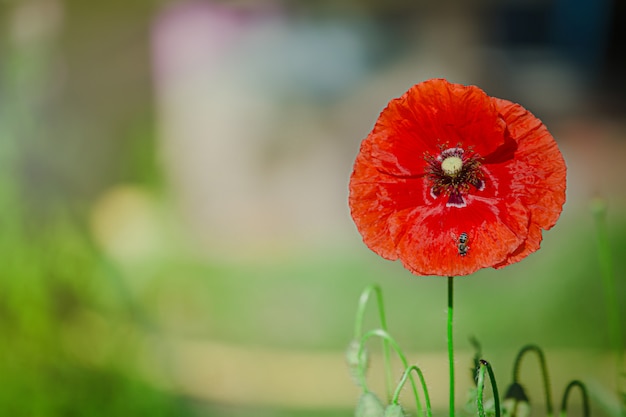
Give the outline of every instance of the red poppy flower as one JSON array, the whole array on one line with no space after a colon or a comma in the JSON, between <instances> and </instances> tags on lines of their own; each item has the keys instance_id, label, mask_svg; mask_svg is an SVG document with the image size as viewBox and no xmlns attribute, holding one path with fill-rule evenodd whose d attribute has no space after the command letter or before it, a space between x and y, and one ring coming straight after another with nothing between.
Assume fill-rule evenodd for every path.
<instances>
[{"instance_id":1,"label":"red poppy flower","mask_svg":"<svg viewBox=\"0 0 626 417\"><path fill-rule=\"evenodd\" d=\"M540 248L542 229L550 229L559 217L565 200L566 168L563 158L553 138L543 123L518 104L488 96L480 88L450 83L442 79L434 79L415 85L400 98L392 100L382 112L372 131L363 141L351 175L349 203L353 219L367 246L382 257L392 260L400 259L406 268L415 274L450 276L466 275L486 267L500 268L518 261Z\"/></svg>"}]
</instances>

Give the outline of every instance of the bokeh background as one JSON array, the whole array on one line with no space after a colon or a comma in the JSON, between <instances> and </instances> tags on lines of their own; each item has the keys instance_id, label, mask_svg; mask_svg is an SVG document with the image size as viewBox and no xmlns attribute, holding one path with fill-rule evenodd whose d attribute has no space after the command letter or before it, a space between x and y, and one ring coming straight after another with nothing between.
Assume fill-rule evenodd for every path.
<instances>
[{"instance_id":1,"label":"bokeh background","mask_svg":"<svg viewBox=\"0 0 626 417\"><path fill-rule=\"evenodd\" d=\"M471 335L479 339L504 392L517 350L531 342L546 349L556 403L569 379L581 379L589 384L595 415L615 415L617 375L607 320L607 298L600 274L591 200L604 203L620 304L626 302L626 190L623 171L626 154L626 9L620 0L268 1L147 1L3 0L0 9L0 414L19 416L350 416L358 395L342 357L352 333L357 300L363 287L377 281L384 289L390 331L427 377L436 414L444 414L447 403L447 370L445 340L446 280L411 276L396 263L381 260L362 244L347 210L347 182L358 147L386 103L420 81L434 77L480 86L489 94L521 103L548 124L568 161L568 201L559 224L545 235L542 250L501 271L485 270L456 282L457 403L460 411L471 383ZM522 376L534 404L541 408L543 400L535 358L527 358ZM371 373L381 376L376 345ZM373 308L367 325L377 326Z\"/></svg>"}]
</instances>

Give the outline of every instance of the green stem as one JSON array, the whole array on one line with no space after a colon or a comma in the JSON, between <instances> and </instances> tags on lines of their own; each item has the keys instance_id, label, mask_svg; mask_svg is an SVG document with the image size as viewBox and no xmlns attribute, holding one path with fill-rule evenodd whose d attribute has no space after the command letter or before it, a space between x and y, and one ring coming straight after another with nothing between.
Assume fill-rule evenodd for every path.
<instances>
[{"instance_id":1,"label":"green stem","mask_svg":"<svg viewBox=\"0 0 626 417\"><path fill-rule=\"evenodd\" d=\"M447 328L448 355L449 361L449 408L450 406L449 413L450 417L454 417L455 413L455 386L454 363L453 333L453 277L448 277L448 305Z\"/></svg>"},{"instance_id":2,"label":"green stem","mask_svg":"<svg viewBox=\"0 0 626 417\"><path fill-rule=\"evenodd\" d=\"M361 338L359 350L357 354L359 358L362 356L365 345L369 338L376 336L386 340L396 353L401 361L405 369L409 368L408 362L398 343L395 340L387 331L380 329L376 329L368 332ZM412 375L409 375L416 403L417 411L418 415L421 415L422 406L419 397L415 381ZM368 392L369 390L366 384L366 380L362 376L361 384L364 392ZM425 398L429 399L427 387L425 383L422 379L422 387L424 392ZM428 417L431 417L430 406L428 409Z\"/></svg>"},{"instance_id":3,"label":"green stem","mask_svg":"<svg viewBox=\"0 0 626 417\"><path fill-rule=\"evenodd\" d=\"M393 405L398 403L400 393L406 382L406 379L410 377L410 373L414 371L418 374L422 387L424 393L426 406L427 414L430 417L432 416L431 405L427 387L423 374L419 367L415 365L412 365L404 371L400 381L397 386L391 401ZM421 411L418 409L417 415L420 416L421 415Z\"/></svg>"},{"instance_id":4,"label":"green stem","mask_svg":"<svg viewBox=\"0 0 626 417\"><path fill-rule=\"evenodd\" d=\"M535 345L527 345L521 349L516 358L513 370L513 383L519 383L519 372L522 358L528 351L533 351L538 355L543 380L544 390L546 401L546 413L547 417L552 417L553 415L552 397L548 372L545 357L541 348Z\"/></svg>"},{"instance_id":5,"label":"green stem","mask_svg":"<svg viewBox=\"0 0 626 417\"><path fill-rule=\"evenodd\" d=\"M357 310L354 333L354 340L361 340L366 306L373 291L376 296L380 325L381 328L386 332L388 331L386 322L386 318L381 287L373 283L364 289L360 297ZM392 383L393 379L390 360L390 351L388 341L383 337L383 357L386 379L386 388L388 400L391 396Z\"/></svg>"},{"instance_id":6,"label":"green stem","mask_svg":"<svg viewBox=\"0 0 626 417\"><path fill-rule=\"evenodd\" d=\"M479 417L485 417L483 398L484 384L485 368L481 362L478 369L477 384L477 398L476 398Z\"/></svg>"},{"instance_id":7,"label":"green stem","mask_svg":"<svg viewBox=\"0 0 626 417\"><path fill-rule=\"evenodd\" d=\"M476 378L476 406L478 409L478 417L485 417L485 407L483 399L483 392L485 389L485 368L481 361L478 367L478 378Z\"/></svg>"},{"instance_id":8,"label":"green stem","mask_svg":"<svg viewBox=\"0 0 626 417\"><path fill-rule=\"evenodd\" d=\"M569 383L564 392L561 405L560 417L565 417L567 413L566 412L567 404L570 392L573 387L578 387L580 391L582 399L583 411L583 417L590 417L590 410L588 394L585 385L581 381L575 380Z\"/></svg>"},{"instance_id":9,"label":"green stem","mask_svg":"<svg viewBox=\"0 0 626 417\"><path fill-rule=\"evenodd\" d=\"M477 383L477 405L480 417L485 417L484 407L483 402L484 382L484 378L485 370L487 371L490 379L494 401L495 413L495 417L500 417L500 411L499 394L495 377L491 365L486 360L482 359L479 362L479 367Z\"/></svg>"}]
</instances>

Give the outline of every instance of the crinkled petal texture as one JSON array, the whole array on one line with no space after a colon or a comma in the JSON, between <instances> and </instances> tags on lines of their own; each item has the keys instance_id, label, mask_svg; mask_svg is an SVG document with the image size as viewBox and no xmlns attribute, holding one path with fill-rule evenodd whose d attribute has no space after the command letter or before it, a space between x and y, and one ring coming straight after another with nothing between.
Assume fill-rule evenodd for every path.
<instances>
[{"instance_id":1,"label":"crinkled petal texture","mask_svg":"<svg viewBox=\"0 0 626 417\"><path fill-rule=\"evenodd\" d=\"M372 131L362 143L350 181L349 201L352 217L367 246L382 257L392 260L400 259L406 268L418 275L456 276L470 274L484 267L500 268L520 260L539 248L543 231L551 228L558 219L565 201L566 165L553 138L541 121L517 104L488 96L477 87L453 84L441 79L434 79L415 85L400 98L392 100L381 114ZM444 150L450 148L461 149L477 158L476 173L481 179L480 187L468 185L454 179L447 179L451 189L462 194L462 204L449 204L449 193L434 193L431 165L447 155Z\"/></svg>"}]
</instances>

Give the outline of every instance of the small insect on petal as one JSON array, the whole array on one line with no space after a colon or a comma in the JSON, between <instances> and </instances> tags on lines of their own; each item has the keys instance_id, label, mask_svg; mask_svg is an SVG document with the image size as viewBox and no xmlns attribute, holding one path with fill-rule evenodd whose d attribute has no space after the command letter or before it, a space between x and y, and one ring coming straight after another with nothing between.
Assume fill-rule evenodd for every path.
<instances>
[{"instance_id":1,"label":"small insect on petal","mask_svg":"<svg viewBox=\"0 0 626 417\"><path fill-rule=\"evenodd\" d=\"M458 254L463 257L466 256L470 248L467 244L468 240L468 236L466 232L464 232L459 235L457 244Z\"/></svg>"}]
</instances>

